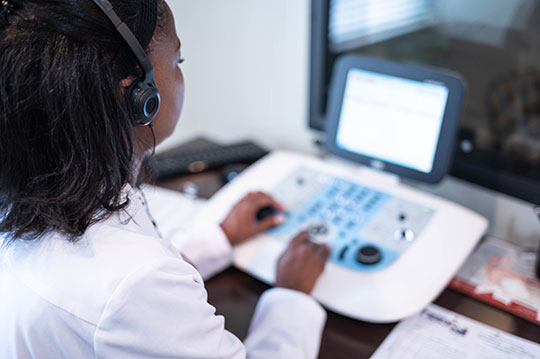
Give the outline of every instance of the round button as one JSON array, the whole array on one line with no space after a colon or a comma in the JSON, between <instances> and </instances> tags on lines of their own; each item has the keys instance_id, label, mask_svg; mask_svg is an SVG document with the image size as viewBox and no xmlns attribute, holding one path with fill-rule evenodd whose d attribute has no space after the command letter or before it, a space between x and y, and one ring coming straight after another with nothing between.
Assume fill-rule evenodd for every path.
<instances>
[{"instance_id":1,"label":"round button","mask_svg":"<svg viewBox=\"0 0 540 359\"><path fill-rule=\"evenodd\" d=\"M363 264L368 265L372 265L377 263L381 261L382 259L382 255L379 249L373 246L362 246L358 251L356 257L357 261Z\"/></svg>"},{"instance_id":2,"label":"round button","mask_svg":"<svg viewBox=\"0 0 540 359\"><path fill-rule=\"evenodd\" d=\"M314 224L310 226L308 230L311 235L315 236L320 235L324 235L328 234L329 230L327 226L324 224Z\"/></svg>"},{"instance_id":3,"label":"round button","mask_svg":"<svg viewBox=\"0 0 540 359\"><path fill-rule=\"evenodd\" d=\"M414 232L412 230L408 229L398 229L394 234L395 239L402 241L410 242L410 241L414 240L415 236Z\"/></svg>"}]
</instances>

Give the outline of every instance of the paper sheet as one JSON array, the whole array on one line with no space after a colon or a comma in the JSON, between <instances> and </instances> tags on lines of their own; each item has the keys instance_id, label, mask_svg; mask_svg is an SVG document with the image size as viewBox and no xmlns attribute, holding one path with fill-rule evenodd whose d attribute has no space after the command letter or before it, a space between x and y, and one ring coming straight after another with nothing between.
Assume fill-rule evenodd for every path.
<instances>
[{"instance_id":1,"label":"paper sheet","mask_svg":"<svg viewBox=\"0 0 540 359\"><path fill-rule=\"evenodd\" d=\"M540 345L478 322L456 313L435 305L431 305L415 316L402 321L392 331L373 355L371 359L535 359L540 358Z\"/></svg>"}]
</instances>

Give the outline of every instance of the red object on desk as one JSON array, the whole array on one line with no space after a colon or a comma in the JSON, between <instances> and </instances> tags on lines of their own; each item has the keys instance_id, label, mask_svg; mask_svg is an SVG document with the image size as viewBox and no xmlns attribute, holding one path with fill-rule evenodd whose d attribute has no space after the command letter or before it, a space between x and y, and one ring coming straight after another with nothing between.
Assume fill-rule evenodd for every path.
<instances>
[{"instance_id":1,"label":"red object on desk","mask_svg":"<svg viewBox=\"0 0 540 359\"><path fill-rule=\"evenodd\" d=\"M540 321L538 319L538 312L535 310L513 301L508 304L506 304L496 299L492 293L476 293L476 287L465 280L456 277L450 282L449 287L472 297L487 303L488 304L519 316L532 322L540 325Z\"/></svg>"}]
</instances>

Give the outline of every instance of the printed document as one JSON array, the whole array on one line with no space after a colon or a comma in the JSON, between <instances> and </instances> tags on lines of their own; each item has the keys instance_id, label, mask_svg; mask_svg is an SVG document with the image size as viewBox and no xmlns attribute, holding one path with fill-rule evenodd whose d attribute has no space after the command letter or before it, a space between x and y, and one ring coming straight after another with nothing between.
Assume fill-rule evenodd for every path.
<instances>
[{"instance_id":1,"label":"printed document","mask_svg":"<svg viewBox=\"0 0 540 359\"><path fill-rule=\"evenodd\" d=\"M419 314L413 317L404 320L396 326L373 355L371 359L535 359L540 358L540 345L489 326L443 308L436 305L430 305Z\"/></svg>"}]
</instances>

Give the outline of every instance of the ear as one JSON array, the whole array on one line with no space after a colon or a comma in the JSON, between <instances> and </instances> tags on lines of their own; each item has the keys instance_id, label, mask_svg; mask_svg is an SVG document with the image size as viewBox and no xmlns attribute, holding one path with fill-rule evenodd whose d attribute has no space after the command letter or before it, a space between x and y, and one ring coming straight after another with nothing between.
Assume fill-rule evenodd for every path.
<instances>
[{"instance_id":1,"label":"ear","mask_svg":"<svg viewBox=\"0 0 540 359\"><path fill-rule=\"evenodd\" d=\"M134 82L136 78L135 76L130 76L126 78L125 78L120 81L120 86L122 95L126 95L128 91L128 90Z\"/></svg>"},{"instance_id":2,"label":"ear","mask_svg":"<svg viewBox=\"0 0 540 359\"><path fill-rule=\"evenodd\" d=\"M127 89L128 88L133 84L135 77L131 76L130 77L123 79L120 81L120 85L123 90Z\"/></svg>"}]
</instances>

